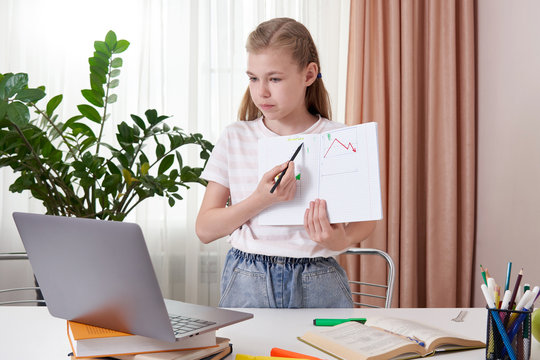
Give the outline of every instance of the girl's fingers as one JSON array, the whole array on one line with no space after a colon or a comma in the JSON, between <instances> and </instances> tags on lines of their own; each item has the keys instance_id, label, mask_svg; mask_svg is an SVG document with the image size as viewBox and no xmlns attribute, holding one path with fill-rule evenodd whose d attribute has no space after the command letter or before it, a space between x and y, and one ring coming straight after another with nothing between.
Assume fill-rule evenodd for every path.
<instances>
[{"instance_id":1,"label":"girl's fingers","mask_svg":"<svg viewBox=\"0 0 540 360\"><path fill-rule=\"evenodd\" d=\"M274 182L276 177L287 167L288 162L286 162L276 166L264 174L263 178L266 180L270 180L273 182Z\"/></svg>"},{"instance_id":2,"label":"girl's fingers","mask_svg":"<svg viewBox=\"0 0 540 360\"><path fill-rule=\"evenodd\" d=\"M329 232L333 229L329 221L326 206L326 201L324 200L320 200L319 205L319 220L321 227L323 231Z\"/></svg>"},{"instance_id":3,"label":"girl's fingers","mask_svg":"<svg viewBox=\"0 0 540 360\"><path fill-rule=\"evenodd\" d=\"M313 225L315 232L316 232L320 234L322 233L322 228L320 219L321 213L321 207L320 202L322 202L318 199L317 199L313 207Z\"/></svg>"}]
</instances>

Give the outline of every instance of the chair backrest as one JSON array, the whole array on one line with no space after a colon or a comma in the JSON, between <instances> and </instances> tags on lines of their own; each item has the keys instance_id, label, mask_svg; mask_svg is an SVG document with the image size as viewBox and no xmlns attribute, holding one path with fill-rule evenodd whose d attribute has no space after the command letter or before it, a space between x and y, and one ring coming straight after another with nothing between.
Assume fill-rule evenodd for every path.
<instances>
[{"instance_id":1,"label":"chair backrest","mask_svg":"<svg viewBox=\"0 0 540 360\"><path fill-rule=\"evenodd\" d=\"M391 306L395 274L395 266L393 261L389 254L379 249L367 248L352 248L342 254L347 255L354 255L358 256L369 255L376 255L381 257L386 261L387 269L387 277L386 284L378 284L352 280L349 281L352 290L353 297L364 296L374 298L383 299L385 303L385 308L390 308ZM378 308L382 306L375 306L377 305L363 303L355 300L354 305L358 307L364 306L365 307L371 307ZM379 295L374 293L376 288L380 288L384 289L384 295ZM359 286L363 286L364 291L355 291L355 285ZM366 292L365 289L369 289Z\"/></svg>"},{"instance_id":2,"label":"chair backrest","mask_svg":"<svg viewBox=\"0 0 540 360\"><path fill-rule=\"evenodd\" d=\"M0 289L0 295L17 294L17 300L3 300L0 296L0 306L5 305L15 305L26 304L45 305L45 301L42 299L39 287L37 286L32 286L28 287L19 287L3 289ZM11 260L28 260L28 257L26 253L19 252L17 253L0 253L0 261Z\"/></svg>"}]
</instances>

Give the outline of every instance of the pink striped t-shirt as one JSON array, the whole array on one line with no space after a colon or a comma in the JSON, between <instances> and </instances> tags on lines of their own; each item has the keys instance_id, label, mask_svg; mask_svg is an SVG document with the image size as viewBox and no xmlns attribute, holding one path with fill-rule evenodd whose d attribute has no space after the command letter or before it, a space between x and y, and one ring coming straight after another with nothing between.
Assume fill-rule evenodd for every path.
<instances>
[{"instance_id":1,"label":"pink striped t-shirt","mask_svg":"<svg viewBox=\"0 0 540 360\"><path fill-rule=\"evenodd\" d=\"M227 126L214 148L202 176L206 180L216 182L230 189L231 204L239 203L253 193L258 184L258 140L262 138L279 136L266 127L261 117L252 121L239 121ZM228 240L233 247L245 252L273 256L282 256L298 258L307 257L324 257L333 256L339 253L323 247L310 239L303 226L272 226L258 225L258 215L252 218L231 234ZM320 133L345 126L344 124L331 121L320 116L318 121L301 134L313 134Z\"/></svg>"}]
</instances>

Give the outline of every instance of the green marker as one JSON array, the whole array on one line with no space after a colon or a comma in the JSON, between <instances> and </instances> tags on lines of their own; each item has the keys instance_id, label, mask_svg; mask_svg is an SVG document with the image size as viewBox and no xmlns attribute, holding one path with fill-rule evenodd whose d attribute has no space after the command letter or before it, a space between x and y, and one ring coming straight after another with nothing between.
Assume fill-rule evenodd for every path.
<instances>
[{"instance_id":1,"label":"green marker","mask_svg":"<svg viewBox=\"0 0 540 360\"><path fill-rule=\"evenodd\" d=\"M353 321L362 323L363 325L366 321L366 318L350 318L346 319L314 319L312 323L316 326L333 326L344 323Z\"/></svg>"}]
</instances>

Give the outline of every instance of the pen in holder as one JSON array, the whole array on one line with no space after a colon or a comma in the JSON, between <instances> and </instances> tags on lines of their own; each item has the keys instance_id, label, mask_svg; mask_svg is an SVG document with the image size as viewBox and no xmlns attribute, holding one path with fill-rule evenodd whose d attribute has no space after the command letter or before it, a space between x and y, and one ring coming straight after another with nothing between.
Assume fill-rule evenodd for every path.
<instances>
[{"instance_id":1,"label":"pen in holder","mask_svg":"<svg viewBox=\"0 0 540 360\"><path fill-rule=\"evenodd\" d=\"M523 309L523 311L488 308L487 324L486 357L487 360L528 360L530 357L531 343L531 310Z\"/></svg>"}]
</instances>

